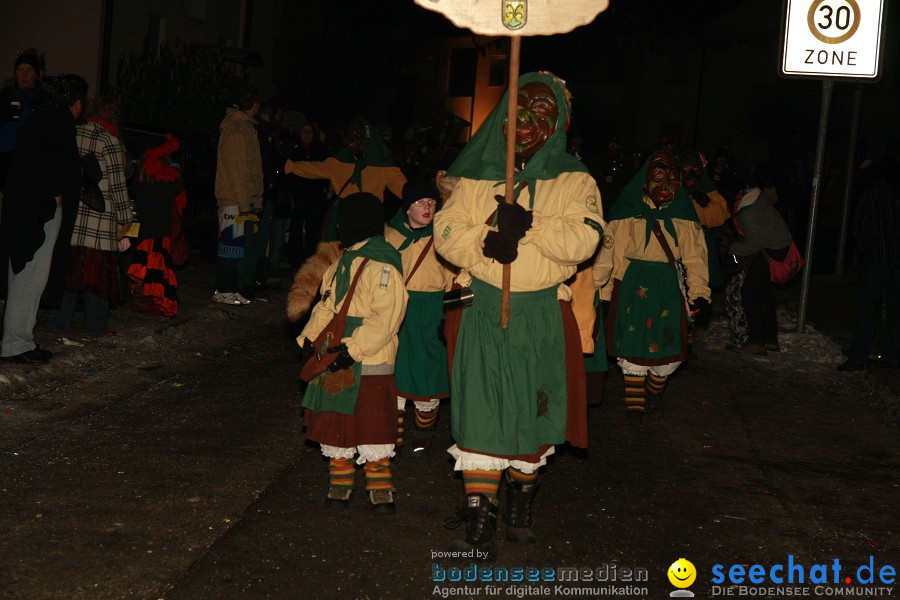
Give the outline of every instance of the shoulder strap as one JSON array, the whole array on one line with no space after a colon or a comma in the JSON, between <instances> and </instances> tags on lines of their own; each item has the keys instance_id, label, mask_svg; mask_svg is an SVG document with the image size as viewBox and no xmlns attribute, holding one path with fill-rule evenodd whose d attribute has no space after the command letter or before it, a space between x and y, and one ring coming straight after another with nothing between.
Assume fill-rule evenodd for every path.
<instances>
[{"instance_id":1,"label":"shoulder strap","mask_svg":"<svg viewBox=\"0 0 900 600\"><path fill-rule=\"evenodd\" d=\"M411 279L413 275L424 260L430 249L432 245L434 240L433 236L430 236L423 250L418 257L417 260L410 271L405 280L405 284L408 284Z\"/></svg>"},{"instance_id":2,"label":"shoulder strap","mask_svg":"<svg viewBox=\"0 0 900 600\"><path fill-rule=\"evenodd\" d=\"M365 257L360 264L354 276L349 289L344 299L340 310L337 316L340 319L345 319L350 305L350 301L353 295L361 274L370 259Z\"/></svg>"},{"instance_id":3,"label":"shoulder strap","mask_svg":"<svg viewBox=\"0 0 900 600\"><path fill-rule=\"evenodd\" d=\"M337 193L337 197L340 198L342 193L351 182L352 178L352 173L351 175L346 181Z\"/></svg>"},{"instance_id":4,"label":"shoulder strap","mask_svg":"<svg viewBox=\"0 0 900 600\"><path fill-rule=\"evenodd\" d=\"M656 220L652 228L653 235L655 235L667 257L668 261L674 266L676 262L673 252L660 227L658 219Z\"/></svg>"}]
</instances>

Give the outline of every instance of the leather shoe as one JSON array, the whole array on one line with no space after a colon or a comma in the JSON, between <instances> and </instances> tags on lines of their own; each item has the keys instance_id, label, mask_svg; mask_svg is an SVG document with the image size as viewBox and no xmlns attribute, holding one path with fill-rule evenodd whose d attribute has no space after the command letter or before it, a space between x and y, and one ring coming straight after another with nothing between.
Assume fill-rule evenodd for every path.
<instances>
[{"instance_id":1,"label":"leather shoe","mask_svg":"<svg viewBox=\"0 0 900 600\"><path fill-rule=\"evenodd\" d=\"M36 346L35 351L36 351L42 355L48 360L52 358L53 358L53 353L50 351L42 348L38 345L36 343Z\"/></svg>"},{"instance_id":2,"label":"leather shoe","mask_svg":"<svg viewBox=\"0 0 900 600\"><path fill-rule=\"evenodd\" d=\"M853 362L849 360L844 363L836 367L836 370L842 372L853 372L864 371L867 369L867 365L864 363Z\"/></svg>"},{"instance_id":3,"label":"leather shoe","mask_svg":"<svg viewBox=\"0 0 900 600\"><path fill-rule=\"evenodd\" d=\"M12 356L2 357L2 361L31 365L40 365L49 363L49 358L37 348Z\"/></svg>"}]
</instances>

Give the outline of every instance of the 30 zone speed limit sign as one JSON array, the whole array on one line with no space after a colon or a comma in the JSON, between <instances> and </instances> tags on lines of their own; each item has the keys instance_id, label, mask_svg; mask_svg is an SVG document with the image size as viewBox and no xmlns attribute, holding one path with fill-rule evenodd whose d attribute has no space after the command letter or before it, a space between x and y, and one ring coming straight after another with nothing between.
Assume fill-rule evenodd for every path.
<instances>
[{"instance_id":1,"label":"30 zone speed limit sign","mask_svg":"<svg viewBox=\"0 0 900 600\"><path fill-rule=\"evenodd\" d=\"M879 76L882 26L884 0L786 0L786 9L782 63L782 72L787 75L850 78L875 78Z\"/></svg>"}]
</instances>

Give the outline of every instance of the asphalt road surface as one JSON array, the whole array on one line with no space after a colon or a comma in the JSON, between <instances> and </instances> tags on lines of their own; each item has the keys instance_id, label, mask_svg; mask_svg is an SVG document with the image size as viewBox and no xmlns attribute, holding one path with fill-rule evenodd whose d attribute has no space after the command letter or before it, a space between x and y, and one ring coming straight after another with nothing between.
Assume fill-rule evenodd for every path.
<instances>
[{"instance_id":1,"label":"asphalt road surface","mask_svg":"<svg viewBox=\"0 0 900 600\"><path fill-rule=\"evenodd\" d=\"M674 590L666 571L681 556L696 566L696 580L689 589L698 597L775 597L791 586L825 597L856 589L900 595L900 586L881 582L885 565L900 571L900 440L883 399L865 376L836 376L830 368L775 369L777 358L744 358L699 344L700 359L674 376L666 393L666 417L639 430L625 425L620 372L611 369L601 402L589 408L591 445L587 452L560 447L545 471L534 509L537 544L522 546L506 542L500 525L497 562L485 564L444 555L449 542L464 532L443 527L464 497L448 454L450 403L443 403L433 452L419 460L404 454L396 465L397 515L373 516L360 482L348 511L325 507L326 465L317 447L303 440L296 352L283 313L284 294L270 293L267 301L233 309L209 302L211 267L201 264L182 271L182 314L170 321L157 320L122 309L113 314L117 337L94 341L39 333L39 341L58 355L46 368L0 365L0 599L235 598L369 599L482 598L662 598ZM805 582L773 584L771 567L790 563L804 569ZM763 583L734 583L730 567L758 565L766 572ZM810 578L813 565L827 565L832 579L835 559L840 563L839 581L817 588ZM532 581L485 582L485 566L512 574L532 575ZM563 568L576 567L579 581L559 581ZM865 574L871 560L876 581L862 585Z\"/></svg>"}]
</instances>

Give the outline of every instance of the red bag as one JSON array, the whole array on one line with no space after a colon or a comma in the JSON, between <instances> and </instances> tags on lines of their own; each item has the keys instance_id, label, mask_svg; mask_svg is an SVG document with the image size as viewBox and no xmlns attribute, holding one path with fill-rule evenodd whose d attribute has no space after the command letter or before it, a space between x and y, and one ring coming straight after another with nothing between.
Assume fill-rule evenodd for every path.
<instances>
[{"instance_id":1,"label":"red bag","mask_svg":"<svg viewBox=\"0 0 900 600\"><path fill-rule=\"evenodd\" d=\"M315 353L301 366L300 379L308 383L320 374L325 372L338 356L338 352L329 352L328 349L338 345L343 336L347 314L353 294L359 278L369 259L365 258L361 263L356 272L339 312L320 333L313 342Z\"/></svg>"},{"instance_id":2,"label":"red bag","mask_svg":"<svg viewBox=\"0 0 900 600\"><path fill-rule=\"evenodd\" d=\"M769 265L771 282L776 283L786 283L796 275L805 266L805 261L793 240L787 254L783 260L779 261L770 260Z\"/></svg>"}]
</instances>

